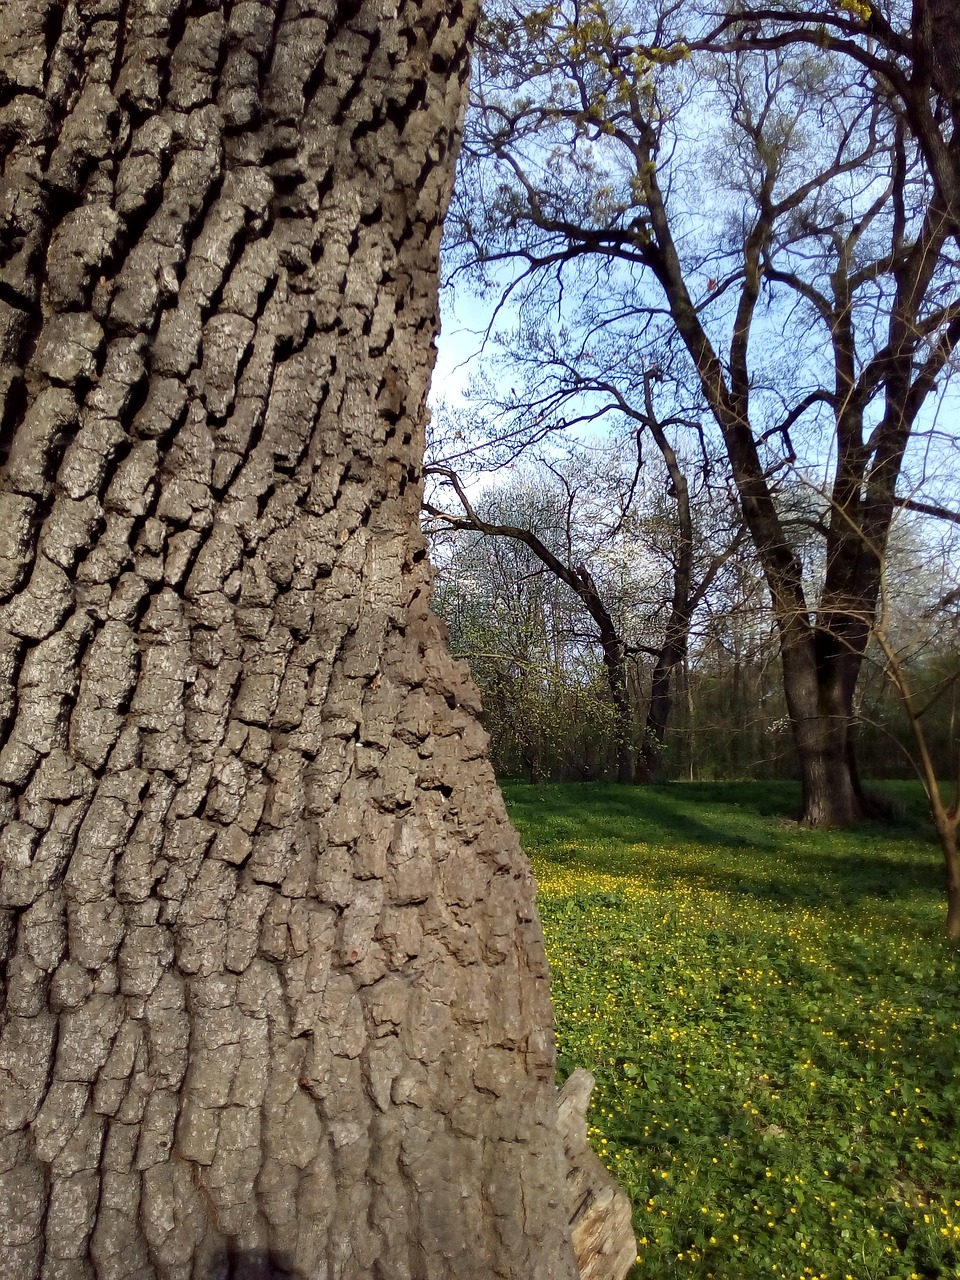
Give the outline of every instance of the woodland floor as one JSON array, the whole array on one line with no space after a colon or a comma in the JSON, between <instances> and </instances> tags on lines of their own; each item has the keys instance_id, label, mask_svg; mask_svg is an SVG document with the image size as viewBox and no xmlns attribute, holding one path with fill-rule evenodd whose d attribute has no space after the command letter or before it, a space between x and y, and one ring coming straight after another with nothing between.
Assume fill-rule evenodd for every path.
<instances>
[{"instance_id":1,"label":"woodland floor","mask_svg":"<svg viewBox=\"0 0 960 1280\"><path fill-rule=\"evenodd\" d=\"M777 783L676 784L648 789L603 784L504 786L508 805L536 869L552 974L561 1075L583 1064L598 1077L591 1118L594 1143L634 1201L639 1256L635 1279L912 1280L960 1276L960 957L941 940L944 909L938 847L927 830L919 789L891 783L903 813L897 824L841 833L804 830L789 819L799 800L795 787Z\"/></svg>"}]
</instances>

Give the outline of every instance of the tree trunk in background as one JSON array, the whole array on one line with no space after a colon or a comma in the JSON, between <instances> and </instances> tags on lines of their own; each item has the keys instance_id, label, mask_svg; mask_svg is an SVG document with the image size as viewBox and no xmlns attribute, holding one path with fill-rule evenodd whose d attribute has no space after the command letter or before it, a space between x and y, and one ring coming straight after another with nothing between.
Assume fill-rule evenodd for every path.
<instances>
[{"instance_id":1,"label":"tree trunk in background","mask_svg":"<svg viewBox=\"0 0 960 1280\"><path fill-rule=\"evenodd\" d=\"M646 780L652 783L658 783L664 781L664 768L663 753L669 717L673 704L672 684L676 672L686 657L686 631L681 642L678 632L672 630L673 616L671 616L664 645L658 653L653 670L642 752L645 766Z\"/></svg>"},{"instance_id":2,"label":"tree trunk in background","mask_svg":"<svg viewBox=\"0 0 960 1280\"><path fill-rule=\"evenodd\" d=\"M433 356L438 246L464 90L471 13L452 3L309 0L222 5L171 0L7 0L0 13L5 161L0 339L9 459L0 502L0 921L7 982L0 1051L0 1275L16 1280L216 1280L247 1275L357 1280L563 1278L576 1275L565 1227L546 970L531 878L495 788L465 667L448 659L426 605L431 578L417 524L424 402Z\"/></svg>"},{"instance_id":3,"label":"tree trunk in background","mask_svg":"<svg viewBox=\"0 0 960 1280\"><path fill-rule=\"evenodd\" d=\"M624 784L631 784L637 781L637 764L634 740L634 713L628 685L626 661L622 642L612 626L601 628L601 645L614 716L615 749L617 764L617 781Z\"/></svg>"},{"instance_id":4,"label":"tree trunk in background","mask_svg":"<svg viewBox=\"0 0 960 1280\"><path fill-rule=\"evenodd\" d=\"M642 750L648 781L661 782L663 777L663 752L667 727L673 700L671 687L675 672L686 660L692 616L716 570L711 571L697 593L698 601L691 597L693 566L693 524L687 480L675 451L655 411L652 384L660 375L656 369L650 369L644 377L645 425L653 436L670 478L671 495L676 503L676 539L671 602L662 645L654 662Z\"/></svg>"},{"instance_id":5,"label":"tree trunk in background","mask_svg":"<svg viewBox=\"0 0 960 1280\"><path fill-rule=\"evenodd\" d=\"M842 827L854 825L865 816L853 746L853 690L856 682L848 683L840 664L816 662L815 646L806 628L797 636L798 627L780 624L780 644L785 697L793 731L802 788L802 807L800 819L805 824L821 827Z\"/></svg>"}]
</instances>

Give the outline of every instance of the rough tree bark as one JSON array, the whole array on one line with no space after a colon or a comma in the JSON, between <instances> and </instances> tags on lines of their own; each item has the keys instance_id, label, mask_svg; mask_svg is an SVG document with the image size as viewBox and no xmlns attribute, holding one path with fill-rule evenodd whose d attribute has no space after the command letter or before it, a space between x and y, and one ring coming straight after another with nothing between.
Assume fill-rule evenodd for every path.
<instances>
[{"instance_id":1,"label":"rough tree bark","mask_svg":"<svg viewBox=\"0 0 960 1280\"><path fill-rule=\"evenodd\" d=\"M565 1225L546 975L532 880L497 796L465 669L448 658L427 605L429 571L417 526L424 398L433 358L438 243L463 97L472 6L446 0L271 0L5 0L0 9L3 432L11 447L0 499L0 952L6 961L0 1071L0 1274L13 1280L210 1280L252 1274L348 1280L575 1276Z\"/></svg>"}]
</instances>

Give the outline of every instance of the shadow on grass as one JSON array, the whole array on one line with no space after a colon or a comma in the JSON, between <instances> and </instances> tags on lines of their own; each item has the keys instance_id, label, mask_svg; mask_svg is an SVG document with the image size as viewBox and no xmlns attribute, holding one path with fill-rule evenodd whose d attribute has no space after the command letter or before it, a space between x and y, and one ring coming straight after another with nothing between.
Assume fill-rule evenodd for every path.
<instances>
[{"instance_id":1,"label":"shadow on grass","mask_svg":"<svg viewBox=\"0 0 960 1280\"><path fill-rule=\"evenodd\" d=\"M896 823L869 822L853 831L826 831L798 827L793 819L800 796L796 783L747 782L630 788L608 784L557 784L540 787L510 785L504 790L513 814L531 846L555 866L578 864L615 877L639 872L665 884L683 881L701 889L738 893L781 906L853 906L865 900L901 902L916 895L938 895L943 889L939 853L929 825L912 805Z\"/></svg>"},{"instance_id":2,"label":"shadow on grass","mask_svg":"<svg viewBox=\"0 0 960 1280\"><path fill-rule=\"evenodd\" d=\"M255 1250L253 1251L219 1252L203 1276L203 1280L308 1280L303 1272L297 1268L287 1255L271 1251Z\"/></svg>"},{"instance_id":3,"label":"shadow on grass","mask_svg":"<svg viewBox=\"0 0 960 1280\"><path fill-rule=\"evenodd\" d=\"M731 799L730 791L705 784L635 788L606 784L550 784L540 787L514 785L503 788L508 800L519 813L525 814L541 833L562 843L563 835L580 838L587 828L592 838L641 839L650 843L697 843L737 848L756 843L756 818L789 810L789 800L783 806L757 796L756 801L770 809L752 808L742 811L739 802ZM774 845L761 840L760 845L773 851Z\"/></svg>"},{"instance_id":4,"label":"shadow on grass","mask_svg":"<svg viewBox=\"0 0 960 1280\"><path fill-rule=\"evenodd\" d=\"M787 906L853 906L867 899L902 903L917 894L938 894L942 888L943 877L933 856L928 865L906 865L879 855L844 859L819 854L793 852L778 869L751 865L748 856L742 868L720 868L714 863L689 863L671 875L657 873L657 879L686 880L703 889L742 894L767 902Z\"/></svg>"},{"instance_id":5,"label":"shadow on grass","mask_svg":"<svg viewBox=\"0 0 960 1280\"><path fill-rule=\"evenodd\" d=\"M855 908L869 902L879 907L889 902L901 916L915 914L926 915L929 898L941 894L943 877L933 859L929 866L908 867L879 858L862 860L846 874L838 873L835 859L806 855L793 856L784 868L768 868L749 856L753 851L744 849L746 856L740 866L723 868L714 863L689 861L667 867L644 865L643 874L665 888L685 884L695 891L734 894L784 908L832 909ZM630 877L634 872L619 865L604 865L603 860L570 856L561 858L548 855L552 865L571 865L577 862L614 879ZM611 899L611 894L592 894L592 898Z\"/></svg>"}]
</instances>

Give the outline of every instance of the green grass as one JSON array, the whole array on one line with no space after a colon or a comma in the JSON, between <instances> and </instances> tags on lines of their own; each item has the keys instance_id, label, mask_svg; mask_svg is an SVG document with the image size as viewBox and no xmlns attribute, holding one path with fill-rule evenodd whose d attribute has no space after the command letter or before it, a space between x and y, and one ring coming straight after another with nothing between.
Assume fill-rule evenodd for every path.
<instances>
[{"instance_id":1,"label":"green grass","mask_svg":"<svg viewBox=\"0 0 960 1280\"><path fill-rule=\"evenodd\" d=\"M843 832L806 831L788 820L799 798L789 783L676 784L647 790L596 784L504 787L508 805L535 867L552 974L561 1073L586 1065L598 1077L591 1119L594 1143L634 1202L639 1258L634 1276L641 1278L879 1280L960 1277L960 1175L957 1112L960 1101L960 961L941 939L944 910L937 847L918 818L923 803L906 787L900 825Z\"/></svg>"}]
</instances>

